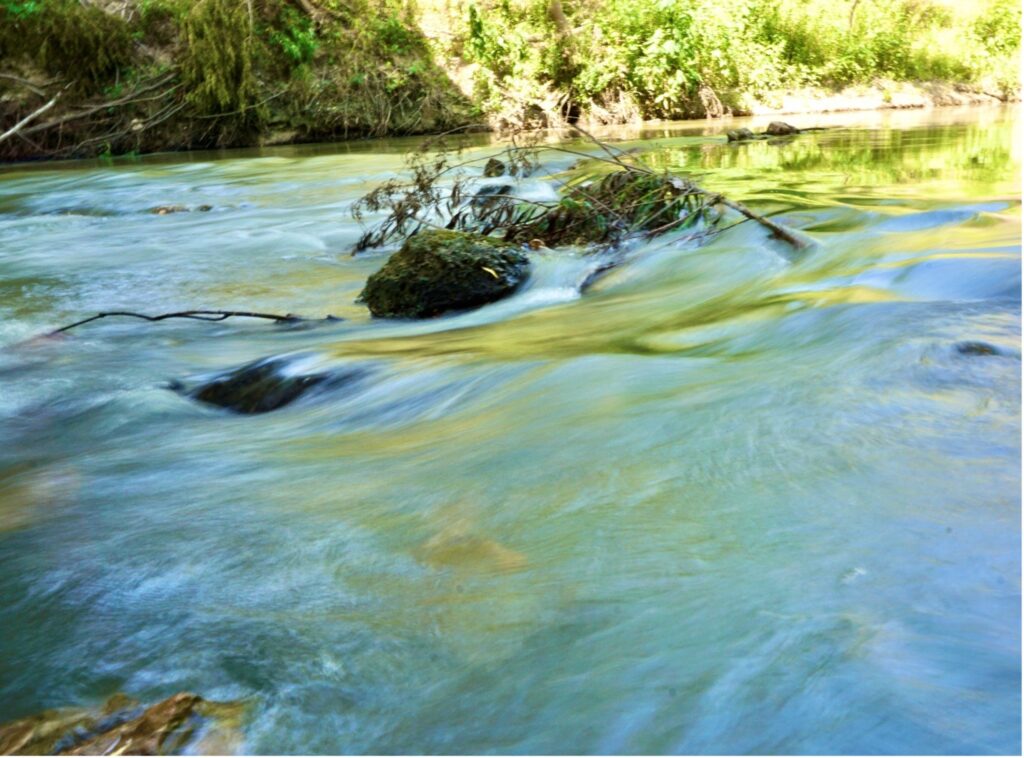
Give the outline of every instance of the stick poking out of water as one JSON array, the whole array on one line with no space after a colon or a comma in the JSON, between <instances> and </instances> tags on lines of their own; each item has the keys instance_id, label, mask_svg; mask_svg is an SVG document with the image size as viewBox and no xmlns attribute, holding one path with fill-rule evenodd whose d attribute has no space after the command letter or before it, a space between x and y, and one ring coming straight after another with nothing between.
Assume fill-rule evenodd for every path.
<instances>
[{"instance_id":1,"label":"stick poking out of water","mask_svg":"<svg viewBox=\"0 0 1024 758\"><path fill-rule=\"evenodd\" d=\"M102 312L90 317L56 329L48 333L49 336L60 334L78 326L107 317L116 316L122 316L142 319L153 322L174 318L181 318L205 321L222 321L231 317L242 317L272 320L279 323L290 323L308 320L293 314L283 315L246 311L208 310L190 310L161 314L152 316L135 312L121 311Z\"/></svg>"}]
</instances>

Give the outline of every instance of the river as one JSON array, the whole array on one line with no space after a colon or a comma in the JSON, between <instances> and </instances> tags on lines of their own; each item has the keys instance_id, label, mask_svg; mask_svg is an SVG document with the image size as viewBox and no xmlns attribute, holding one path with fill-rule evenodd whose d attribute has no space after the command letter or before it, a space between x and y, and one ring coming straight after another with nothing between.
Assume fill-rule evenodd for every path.
<instances>
[{"instance_id":1,"label":"river","mask_svg":"<svg viewBox=\"0 0 1024 758\"><path fill-rule=\"evenodd\" d=\"M684 122L611 133L654 165L679 171L808 235L816 244L798 254L746 222L697 247L670 235L639 246L581 297L588 260L576 252L534 252L534 277L512 298L469 313L421 322L373 321L355 297L387 253L348 254L360 231L347 212L354 198L401 169L406 140L4 167L0 186L0 723L55 706L98 703L119 689L152 701L182 690L250 703L239 750L265 753L1019 753L1021 746L1021 308L1020 123L1017 107L789 117L797 126L831 126L782 143L725 144L722 124ZM188 381L270 355L293 355L305 365L362 371L360 380L260 416L231 415L168 391L170 380ZM344 318L304 329L238 319L215 324L104 319L78 328L64 340L24 341L61 324L112 308L154 313L189 308L231 308ZM154 206L213 207L209 212L152 213ZM564 172L573 159L551 155L545 171ZM995 354L962 353L965 342L985 342Z\"/></svg>"}]
</instances>

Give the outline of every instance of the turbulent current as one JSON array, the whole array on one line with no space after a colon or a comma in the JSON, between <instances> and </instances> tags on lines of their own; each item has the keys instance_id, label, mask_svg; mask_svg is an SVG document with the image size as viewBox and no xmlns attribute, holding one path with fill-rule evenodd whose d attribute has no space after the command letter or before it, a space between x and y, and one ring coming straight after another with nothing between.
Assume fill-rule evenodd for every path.
<instances>
[{"instance_id":1,"label":"turbulent current","mask_svg":"<svg viewBox=\"0 0 1024 758\"><path fill-rule=\"evenodd\" d=\"M627 249L625 262L580 295L594 261L576 250L533 251L533 276L513 297L473 311L419 322L373 320L355 298L389 251L348 254L360 231L348 212L355 198L399 171L412 140L4 168L0 189L0 723L58 706L97 704L119 690L151 702L181 691L249 704L235 750L280 753L1018 753L1021 746L1021 250L1019 113L1014 107L790 117L797 126L830 126L786 141L726 144L722 123L673 124L611 134L654 166L680 172L807 235L815 244L797 253L748 221L696 246L670 234ZM268 414L244 416L202 405L167 388L269 356L355 376ZM240 309L344 318L303 328L258 321L95 321L56 341L30 338L105 309L163 312L189 308ZM575 158L552 156L521 192L548 193Z\"/></svg>"}]
</instances>

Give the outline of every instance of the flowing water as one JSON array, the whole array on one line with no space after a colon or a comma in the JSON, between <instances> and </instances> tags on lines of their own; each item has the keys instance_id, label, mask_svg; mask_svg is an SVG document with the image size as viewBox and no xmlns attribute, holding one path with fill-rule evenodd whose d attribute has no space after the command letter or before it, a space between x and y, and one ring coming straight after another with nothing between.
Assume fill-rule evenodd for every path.
<instances>
[{"instance_id":1,"label":"flowing water","mask_svg":"<svg viewBox=\"0 0 1024 758\"><path fill-rule=\"evenodd\" d=\"M371 321L355 297L388 253L347 254L358 232L347 211L354 197L401 169L405 141L161 157L139 161L7 167L0 179L0 723L53 706L98 703L119 689L152 701L182 690L250 703L238 750L283 753L813 752L1014 753L1021 749L1020 137L1015 108L793 117L796 124L834 126L781 143L724 144L721 124L683 124L618 134L656 166L674 168L805 233L816 243L799 254L746 222L699 246L668 236L629 250L628 261L579 295L592 261L576 252L536 252L532 280L512 298L473 312L422 322ZM361 369L361 378L261 416L239 416L193 402L166 387L274 354L326 370ZM106 320L79 327L65 340L24 341L51 328L112 307L153 313L206 306L344 317L306 330L241 319L218 323ZM154 215L153 206L206 204L214 210ZM986 342L995 354L961 353L963 342ZM547 171L563 172L574 158L550 155ZM522 191L551 192L540 176Z\"/></svg>"}]
</instances>

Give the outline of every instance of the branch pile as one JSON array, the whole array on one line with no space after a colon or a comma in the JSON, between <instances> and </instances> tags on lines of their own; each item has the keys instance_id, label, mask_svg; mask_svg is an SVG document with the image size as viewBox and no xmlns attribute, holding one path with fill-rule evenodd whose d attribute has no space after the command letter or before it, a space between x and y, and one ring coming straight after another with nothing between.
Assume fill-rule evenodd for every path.
<instances>
[{"instance_id":1,"label":"branch pile","mask_svg":"<svg viewBox=\"0 0 1024 758\"><path fill-rule=\"evenodd\" d=\"M383 220L366 230L355 246L353 253L403 240L425 229L442 229L494 236L508 241L539 246L592 245L617 247L628 239L642 236L651 237L673 231L692 230L692 236L709 234L720 229L726 207L767 228L773 236L799 249L808 243L792 231L734 201L703 188L689 179L645 166L636 156L614 149L577 127L577 131L602 152L598 156L560 146L519 145L515 140L502 154L461 161L462 146L448 144L446 135L428 142L410 158L411 180L388 180L355 203L352 213L362 223L370 213L385 212ZM480 186L480 171L475 165L487 161L482 174L487 177L505 176L510 180L527 177L538 168L542 151L579 155L598 162L602 172L577 178L564 186L561 198L550 201L533 201L514 195L514 184L494 182Z\"/></svg>"}]
</instances>

